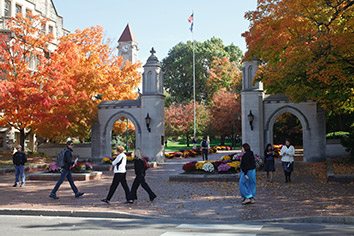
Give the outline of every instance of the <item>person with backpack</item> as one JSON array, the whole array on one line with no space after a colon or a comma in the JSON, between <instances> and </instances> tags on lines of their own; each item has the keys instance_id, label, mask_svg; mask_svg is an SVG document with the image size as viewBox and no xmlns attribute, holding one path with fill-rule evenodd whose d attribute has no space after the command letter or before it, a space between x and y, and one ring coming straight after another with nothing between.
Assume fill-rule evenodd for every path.
<instances>
[{"instance_id":1,"label":"person with backpack","mask_svg":"<svg viewBox=\"0 0 354 236\"><path fill-rule=\"evenodd\" d=\"M120 182L125 192L126 199L126 203L130 203L134 202L129 199L130 193L129 187L128 187L126 179L126 166L127 158L124 152L124 147L122 146L117 146L117 150L118 154L117 156L112 163L114 167L114 176L108 194L106 198L101 200L101 201L107 203L108 205L119 184Z\"/></svg>"},{"instance_id":2,"label":"person with backpack","mask_svg":"<svg viewBox=\"0 0 354 236\"><path fill-rule=\"evenodd\" d=\"M207 137L203 137L203 139L200 144L200 145L202 149L202 158L204 162L204 160L207 161L208 159L208 152L210 148L210 145L208 141L207 142Z\"/></svg>"},{"instance_id":3,"label":"person with backpack","mask_svg":"<svg viewBox=\"0 0 354 236\"><path fill-rule=\"evenodd\" d=\"M67 178L73 191L75 195L75 198L78 198L85 194L83 193L78 191L77 187L75 186L73 178L71 172L71 168L76 164L77 160L74 163L72 160L72 155L73 147L74 145L72 141L68 141L66 144L66 149L61 152L57 157L56 164L57 162L58 167L61 167L61 174L59 179L54 188L51 192L49 196L51 198L55 199L59 199L56 194L60 186L66 178Z\"/></svg>"},{"instance_id":4,"label":"person with backpack","mask_svg":"<svg viewBox=\"0 0 354 236\"><path fill-rule=\"evenodd\" d=\"M21 187L25 185L25 176L24 165L27 161L26 155L25 153L21 151L22 147L21 145L17 145L16 148L17 152L13 155L13 163L15 166L15 182L13 186L13 187L17 187L17 186L19 183L19 176L21 179L21 183L20 187Z\"/></svg>"},{"instance_id":5,"label":"person with backpack","mask_svg":"<svg viewBox=\"0 0 354 236\"><path fill-rule=\"evenodd\" d=\"M136 176L131 189L130 197L130 201L138 200L137 199L137 190L140 184L141 184L142 188L148 193L150 201L152 201L157 197L155 193L154 193L146 182L145 179L146 170L148 167L148 165L145 159L143 159L141 152L142 151L138 148L135 153L134 164L134 168Z\"/></svg>"}]
</instances>

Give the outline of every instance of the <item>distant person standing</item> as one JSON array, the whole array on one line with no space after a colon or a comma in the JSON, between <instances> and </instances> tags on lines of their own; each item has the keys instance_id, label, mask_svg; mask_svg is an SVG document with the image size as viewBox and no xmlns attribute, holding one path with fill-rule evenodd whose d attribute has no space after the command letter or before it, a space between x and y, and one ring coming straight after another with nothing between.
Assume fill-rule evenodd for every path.
<instances>
[{"instance_id":1,"label":"distant person standing","mask_svg":"<svg viewBox=\"0 0 354 236\"><path fill-rule=\"evenodd\" d=\"M210 148L210 145L208 141L207 142L207 137L204 137L200 144L200 145L202 149L202 158L204 162L204 160L207 161L208 159L208 152Z\"/></svg>"},{"instance_id":2,"label":"distant person standing","mask_svg":"<svg viewBox=\"0 0 354 236\"><path fill-rule=\"evenodd\" d=\"M194 137L192 141L193 145L193 149L196 149L197 141L196 137Z\"/></svg>"},{"instance_id":3,"label":"distant person standing","mask_svg":"<svg viewBox=\"0 0 354 236\"><path fill-rule=\"evenodd\" d=\"M125 192L126 199L126 203L132 203L132 202L129 198L130 192L126 179L126 166L127 158L124 152L124 147L122 146L117 146L117 150L118 154L114 161L113 160L112 164L114 167L114 175L108 194L106 198L101 200L101 201L107 203L108 205L119 184L120 182Z\"/></svg>"},{"instance_id":4,"label":"distant person standing","mask_svg":"<svg viewBox=\"0 0 354 236\"><path fill-rule=\"evenodd\" d=\"M273 180L273 172L275 172L275 155L273 147L271 144L267 144L264 154L264 170L266 173L268 183L269 181L272 182ZM269 177L270 175L270 179Z\"/></svg>"},{"instance_id":5,"label":"distant person standing","mask_svg":"<svg viewBox=\"0 0 354 236\"><path fill-rule=\"evenodd\" d=\"M63 158L64 165L62 166L61 173L59 179L54 188L51 192L49 196L51 198L55 199L59 199L59 197L57 197L56 193L61 185L65 179L66 177L75 195L75 198L79 198L81 196L85 194L83 193L78 191L78 190L75 184L72 176L71 169L76 163L77 159L73 162L72 159L72 153L74 145L72 141L68 141L66 144L67 147L64 154L64 160Z\"/></svg>"},{"instance_id":6,"label":"distant person standing","mask_svg":"<svg viewBox=\"0 0 354 236\"><path fill-rule=\"evenodd\" d=\"M19 178L21 178L21 183L20 187L24 186L25 184L25 176L24 165L27 161L26 154L22 151L22 147L21 145L17 145L16 148L17 152L13 155L13 163L15 166L15 182L13 186L13 187L17 187L15 186L19 185Z\"/></svg>"},{"instance_id":7,"label":"distant person standing","mask_svg":"<svg viewBox=\"0 0 354 236\"><path fill-rule=\"evenodd\" d=\"M140 149L137 149L135 153L134 166L134 168L136 176L131 189L130 196L130 200L132 201L137 200L137 190L140 184L144 190L148 193L150 201L152 201L157 197L155 193L154 193L146 182L145 179L146 172L145 163L146 162L143 158ZM133 202L128 202L131 203Z\"/></svg>"},{"instance_id":8,"label":"distant person standing","mask_svg":"<svg viewBox=\"0 0 354 236\"><path fill-rule=\"evenodd\" d=\"M288 139L287 138L285 144L281 149L280 154L282 158L281 157L282 165L285 177L285 183L291 182L291 172L293 172L294 168L294 161L295 149L291 144L290 140Z\"/></svg>"}]
</instances>

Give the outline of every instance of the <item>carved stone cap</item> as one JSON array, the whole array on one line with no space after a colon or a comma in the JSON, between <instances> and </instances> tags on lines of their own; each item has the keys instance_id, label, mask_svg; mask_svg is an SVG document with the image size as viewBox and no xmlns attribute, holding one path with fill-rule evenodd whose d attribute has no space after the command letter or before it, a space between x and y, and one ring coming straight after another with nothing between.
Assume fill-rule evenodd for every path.
<instances>
[{"instance_id":1,"label":"carved stone cap","mask_svg":"<svg viewBox=\"0 0 354 236\"><path fill-rule=\"evenodd\" d=\"M156 55L155 54L156 52L153 47L150 52L151 54L149 58L147 60L146 65L145 63L144 67L147 66L160 66L160 63Z\"/></svg>"}]
</instances>

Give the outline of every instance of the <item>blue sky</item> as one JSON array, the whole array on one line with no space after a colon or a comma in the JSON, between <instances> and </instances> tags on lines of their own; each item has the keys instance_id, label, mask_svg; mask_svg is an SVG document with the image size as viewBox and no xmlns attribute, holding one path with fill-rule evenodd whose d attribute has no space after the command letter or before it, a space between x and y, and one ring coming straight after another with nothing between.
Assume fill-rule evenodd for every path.
<instances>
[{"instance_id":1,"label":"blue sky","mask_svg":"<svg viewBox=\"0 0 354 236\"><path fill-rule=\"evenodd\" d=\"M64 17L64 27L72 32L78 29L83 29L92 26L99 25L103 27L105 34L105 38L117 42L128 22L139 44L139 60L144 64L150 54L149 52L153 46L157 52L156 54L160 60L167 56L170 49L180 42L185 42L192 39L192 34L189 29L188 18L194 10L194 39L198 41L204 41L214 36L222 39L225 45L233 43L245 53L246 47L245 41L241 34L249 28L249 22L244 19L245 12L256 9L257 0L180 0L176 1L166 0L128 0L124 1L118 0L53 0L58 14Z\"/></svg>"}]
</instances>

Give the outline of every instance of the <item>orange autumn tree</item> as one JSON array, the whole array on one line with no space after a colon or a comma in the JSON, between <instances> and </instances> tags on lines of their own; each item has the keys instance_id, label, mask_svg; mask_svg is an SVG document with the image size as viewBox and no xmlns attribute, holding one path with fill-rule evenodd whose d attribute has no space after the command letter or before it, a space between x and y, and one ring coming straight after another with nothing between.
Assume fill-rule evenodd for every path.
<instances>
[{"instance_id":1,"label":"orange autumn tree","mask_svg":"<svg viewBox=\"0 0 354 236\"><path fill-rule=\"evenodd\" d=\"M122 57L114 56L114 49L110 48L109 43L103 43L103 30L101 26L97 26L77 31L61 38L57 49L51 56L52 66L60 72L55 79L62 82L70 89L69 93L60 90L56 95L57 99L65 100L65 102L52 107L47 112L46 119L41 122L41 126L37 127L39 135L58 141L65 140L66 137L78 137L81 141L89 136L92 124L96 121L97 115L97 106L99 102L109 100L129 100L137 98L137 94L132 91L138 87L141 80L141 74L136 70L140 67L140 63L132 64L128 61L124 62ZM58 114L64 114L66 122L59 118ZM102 99L96 99L98 95Z\"/></svg>"},{"instance_id":2,"label":"orange autumn tree","mask_svg":"<svg viewBox=\"0 0 354 236\"><path fill-rule=\"evenodd\" d=\"M227 89L225 90L230 91L239 92L241 89L241 85L242 75L240 69L241 66L239 62L235 61L232 62L226 57L222 58L215 58L212 63L209 73L209 77L206 83L208 88L208 90L212 91L211 94L217 92L222 89Z\"/></svg>"},{"instance_id":3,"label":"orange autumn tree","mask_svg":"<svg viewBox=\"0 0 354 236\"><path fill-rule=\"evenodd\" d=\"M234 128L236 129L236 134L241 134L240 120L237 118L241 116L241 106L238 97L235 93L229 91L221 90L219 92L214 94L212 102L210 109L210 121L212 125L212 129L216 135L220 135L221 139L221 145L225 145L225 136L232 136Z\"/></svg>"},{"instance_id":4,"label":"orange autumn tree","mask_svg":"<svg viewBox=\"0 0 354 236\"><path fill-rule=\"evenodd\" d=\"M290 97L294 102L300 102L309 99L313 99L328 110L341 113L341 110L354 111L354 17L354 1L340 0L258 0L257 10L246 13L245 17L250 21L250 29L242 35L246 38L248 50L244 60L250 60L257 57L263 62L258 71L256 77L264 82L264 86L267 92L275 94L284 93Z\"/></svg>"},{"instance_id":5,"label":"orange autumn tree","mask_svg":"<svg viewBox=\"0 0 354 236\"><path fill-rule=\"evenodd\" d=\"M33 15L28 11L28 17L24 17L20 14L13 18L7 22L7 27L11 33L0 35L0 127L14 128L20 132L20 143L24 148L24 139L33 131L35 125L39 123L45 116L43 112L56 103L55 94L55 89L61 89L61 85L54 81L46 78L50 77L49 72L45 69L49 62L46 56L49 53L48 46L52 44L53 34L47 34L41 30L48 20L37 15Z\"/></svg>"}]
</instances>

